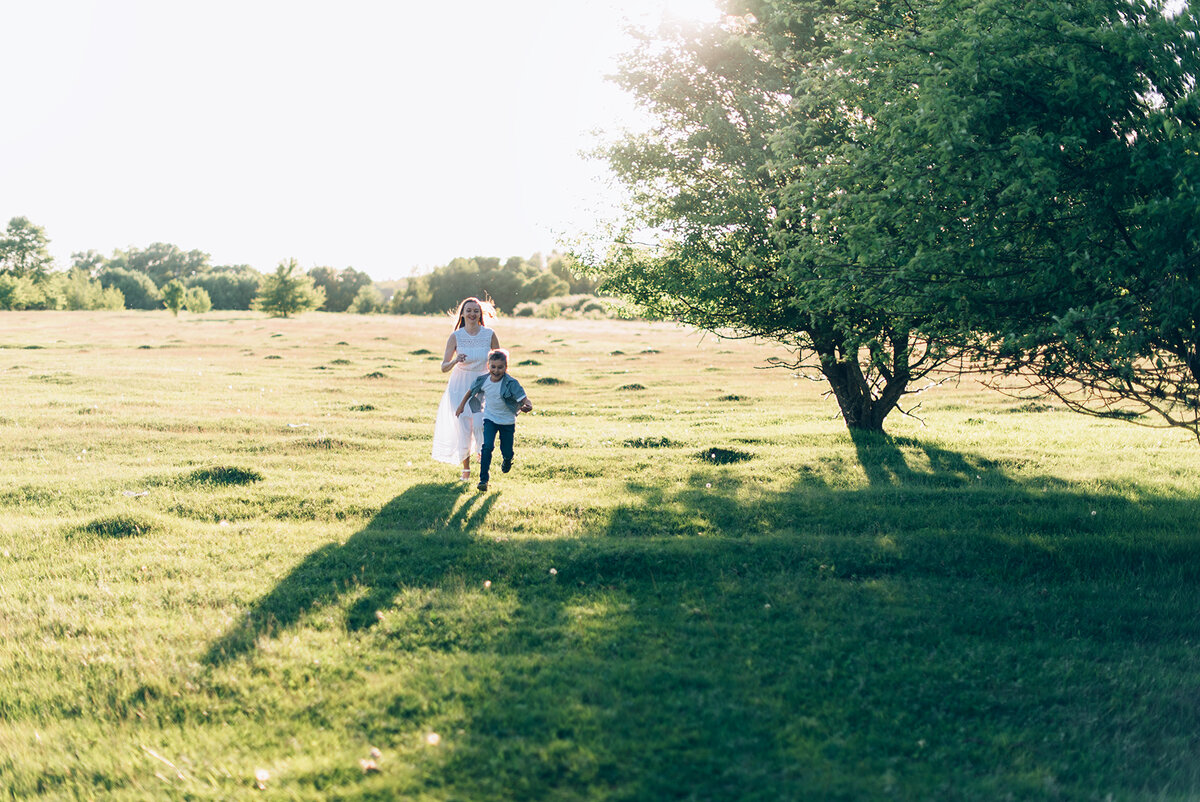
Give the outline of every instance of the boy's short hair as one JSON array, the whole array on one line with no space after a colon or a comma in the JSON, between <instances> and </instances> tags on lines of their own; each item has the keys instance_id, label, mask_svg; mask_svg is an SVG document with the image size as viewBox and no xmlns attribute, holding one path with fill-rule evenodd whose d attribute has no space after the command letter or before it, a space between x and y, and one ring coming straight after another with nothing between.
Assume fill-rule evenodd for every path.
<instances>
[{"instance_id":1,"label":"boy's short hair","mask_svg":"<svg viewBox=\"0 0 1200 802\"><path fill-rule=\"evenodd\" d=\"M487 360L488 361L498 360L503 362L507 367L508 361L508 352L504 349L494 349L489 352Z\"/></svg>"}]
</instances>

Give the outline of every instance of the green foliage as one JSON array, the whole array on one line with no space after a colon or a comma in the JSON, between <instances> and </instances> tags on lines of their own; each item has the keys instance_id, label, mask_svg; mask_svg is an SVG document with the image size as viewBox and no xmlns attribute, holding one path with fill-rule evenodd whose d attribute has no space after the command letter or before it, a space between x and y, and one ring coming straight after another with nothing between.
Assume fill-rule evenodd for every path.
<instances>
[{"instance_id":1,"label":"green foliage","mask_svg":"<svg viewBox=\"0 0 1200 802\"><path fill-rule=\"evenodd\" d=\"M358 314L368 314L380 311L384 306L383 296L375 286L369 284L359 287L353 300L346 311Z\"/></svg>"},{"instance_id":2,"label":"green foliage","mask_svg":"<svg viewBox=\"0 0 1200 802\"><path fill-rule=\"evenodd\" d=\"M5 273L0 275L0 310L22 310L38 308L45 302L45 294L40 286L30 277Z\"/></svg>"},{"instance_id":3,"label":"green foliage","mask_svg":"<svg viewBox=\"0 0 1200 802\"><path fill-rule=\"evenodd\" d=\"M194 313L204 313L210 311L213 307L212 302L206 290L200 286L193 286L186 289L184 300L184 305L187 310Z\"/></svg>"},{"instance_id":4,"label":"green foliage","mask_svg":"<svg viewBox=\"0 0 1200 802\"><path fill-rule=\"evenodd\" d=\"M826 9L807 3L763 3L761 25L768 34L811 49L817 58L789 64L796 109L771 139L773 176L785 186L774 235L790 262L787 278L832 301L846 295L937 326L941 335L978 348L989 364L1009 370L1084 411L1114 415L1151 410L1200 434L1200 242L1188 233L1200 229L1194 186L1200 185L1200 17L1191 6L1166 16L1154 2L971 2L928 0L867 10L850 1ZM806 38L791 36L797 8L814 23Z\"/></svg>"},{"instance_id":5,"label":"green foliage","mask_svg":"<svg viewBox=\"0 0 1200 802\"><path fill-rule=\"evenodd\" d=\"M551 296L570 292L570 283L552 271L518 257L513 257L502 263L500 259L491 257L478 257L471 259L457 258L427 274L412 277L392 296L388 311L407 314L423 314L438 313L455 308L462 298L471 296L490 298L501 312L510 312L523 303L537 303Z\"/></svg>"},{"instance_id":6,"label":"green foliage","mask_svg":"<svg viewBox=\"0 0 1200 802\"><path fill-rule=\"evenodd\" d=\"M838 4L780 3L754 3L754 14L704 28L667 27L657 36L643 35L618 74L618 84L636 96L658 122L650 131L629 135L603 152L619 179L631 189L630 213L598 251L580 253L580 259L603 275L602 290L632 300L650 317L680 320L725 335L762 337L780 343L795 355L776 363L821 376L830 386L848 428L881 431L884 419L923 376L946 365L956 354L933 320L894 309L847 286L828 290L820 281L828 267L793 253L777 239L788 188L773 160L773 142L796 120L808 117L805 78L836 50L836 21L845 10ZM818 166L837 159L837 149L848 145L825 136L809 140L794 155ZM825 14L832 33L816 33L814 15ZM646 229L658 234L657 246L643 245Z\"/></svg>"},{"instance_id":7,"label":"green foliage","mask_svg":"<svg viewBox=\"0 0 1200 802\"><path fill-rule=\"evenodd\" d=\"M548 266L549 271L567 283L569 288L565 291L572 295L584 294L595 295L599 282L597 278L587 275L582 267L571 254L553 254Z\"/></svg>"},{"instance_id":8,"label":"green foliage","mask_svg":"<svg viewBox=\"0 0 1200 802\"><path fill-rule=\"evenodd\" d=\"M624 65L619 81L645 104L661 124L609 147L605 155L632 192L634 212L600 255L608 285L658 315L743 334L769 337L798 350L829 381L850 427L874 429L913 380L967 348L1080 408L1120 415L1123 400L1196 429L1200 419L1200 301L1197 185L1200 180L1200 107L1196 87L1200 48L1197 16L1190 5L1169 16L1154 2L974 2L943 0L897 3L762 0L738 5L745 14L698 31L676 30L645 39ZM643 228L662 234L655 248L635 245Z\"/></svg>"},{"instance_id":9,"label":"green foliage","mask_svg":"<svg viewBox=\"0 0 1200 802\"><path fill-rule=\"evenodd\" d=\"M86 270L79 267L74 267L64 275L57 276L57 282L63 301L62 308L69 310L119 310L125 308L124 294L115 286L105 288L99 280L92 277Z\"/></svg>"},{"instance_id":10,"label":"green foliage","mask_svg":"<svg viewBox=\"0 0 1200 802\"><path fill-rule=\"evenodd\" d=\"M122 293L126 308L148 310L162 308L162 294L151 279L145 273L119 268L107 268L98 278L104 289L114 288Z\"/></svg>"},{"instance_id":11,"label":"green foliage","mask_svg":"<svg viewBox=\"0 0 1200 802\"><path fill-rule=\"evenodd\" d=\"M157 242L144 249L133 248L115 251L113 256L106 261L106 268L111 269L122 269L144 274L150 278L157 288L162 289L172 280L177 279L186 283L190 278L204 273L210 269L210 256L206 253L198 250L184 251L174 244Z\"/></svg>"},{"instance_id":12,"label":"green foliage","mask_svg":"<svg viewBox=\"0 0 1200 802\"><path fill-rule=\"evenodd\" d=\"M187 287L205 290L215 310L249 310L260 289L263 279L263 275L248 265L214 267L210 271L188 278Z\"/></svg>"},{"instance_id":13,"label":"green foliage","mask_svg":"<svg viewBox=\"0 0 1200 802\"><path fill-rule=\"evenodd\" d=\"M187 290L182 282L178 279L171 279L162 289L162 296L165 305L176 317L185 304Z\"/></svg>"},{"instance_id":14,"label":"green foliage","mask_svg":"<svg viewBox=\"0 0 1200 802\"><path fill-rule=\"evenodd\" d=\"M280 263L274 273L265 277L252 308L266 312L272 316L287 318L291 315L319 308L324 301L324 291L314 286L313 280L310 276L296 273L299 266L294 258Z\"/></svg>"},{"instance_id":15,"label":"green foliage","mask_svg":"<svg viewBox=\"0 0 1200 802\"><path fill-rule=\"evenodd\" d=\"M0 275L9 276L19 279L26 278L36 281L43 281L53 268L53 260L48 251L49 241L43 228L32 223L26 217L15 217L10 220L4 233L0 238Z\"/></svg>"},{"instance_id":16,"label":"green foliage","mask_svg":"<svg viewBox=\"0 0 1200 802\"><path fill-rule=\"evenodd\" d=\"M313 280L316 287L324 290L327 299L321 308L325 311L338 312L345 312L352 306L362 288L371 286L371 278L366 273L350 268L338 271L328 267L317 267L309 270L308 274Z\"/></svg>"}]
</instances>

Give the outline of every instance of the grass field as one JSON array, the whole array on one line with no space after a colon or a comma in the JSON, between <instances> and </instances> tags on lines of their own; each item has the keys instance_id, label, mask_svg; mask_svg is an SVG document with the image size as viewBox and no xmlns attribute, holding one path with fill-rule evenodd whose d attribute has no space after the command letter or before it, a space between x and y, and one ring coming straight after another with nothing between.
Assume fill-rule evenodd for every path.
<instances>
[{"instance_id":1,"label":"grass field","mask_svg":"<svg viewBox=\"0 0 1200 802\"><path fill-rule=\"evenodd\" d=\"M1200 446L1182 434L1094 420L984 392L969 381L924 393L918 420L894 414L887 437L850 437L818 384L760 368L773 349L655 323L502 319L495 328L537 410L518 424L516 467L481 494L428 456L433 414L446 380L438 368L448 320L311 314L285 321L238 313L4 313L0 318L0 470L0 799L826 800L1197 800L1200 788Z\"/></svg>"}]
</instances>

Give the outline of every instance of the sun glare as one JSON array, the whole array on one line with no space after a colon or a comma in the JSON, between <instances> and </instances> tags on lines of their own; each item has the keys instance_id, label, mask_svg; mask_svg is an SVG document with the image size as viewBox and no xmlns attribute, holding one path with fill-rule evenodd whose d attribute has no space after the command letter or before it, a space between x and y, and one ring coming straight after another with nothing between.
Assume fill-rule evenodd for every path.
<instances>
[{"instance_id":1,"label":"sun glare","mask_svg":"<svg viewBox=\"0 0 1200 802\"><path fill-rule=\"evenodd\" d=\"M722 13L717 7L717 0L642 0L613 0L610 5L624 17L634 22L653 23L665 18L703 23L715 22L721 18Z\"/></svg>"},{"instance_id":2,"label":"sun glare","mask_svg":"<svg viewBox=\"0 0 1200 802\"><path fill-rule=\"evenodd\" d=\"M714 0L662 0L664 13L673 17L700 22L715 22L721 17L721 13L717 8Z\"/></svg>"}]
</instances>

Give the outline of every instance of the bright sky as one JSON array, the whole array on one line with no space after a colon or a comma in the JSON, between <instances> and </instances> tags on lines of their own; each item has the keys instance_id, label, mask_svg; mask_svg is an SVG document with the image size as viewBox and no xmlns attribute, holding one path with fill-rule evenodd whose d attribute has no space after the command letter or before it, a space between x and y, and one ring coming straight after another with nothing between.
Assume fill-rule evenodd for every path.
<instances>
[{"instance_id":1,"label":"bright sky","mask_svg":"<svg viewBox=\"0 0 1200 802\"><path fill-rule=\"evenodd\" d=\"M147 246L157 240L209 252L215 264L248 264L265 271L293 256L304 266L355 267L382 281L446 263L456 256L524 256L552 250L562 237L584 230L611 202L603 165L579 154L596 143L596 129L614 130L634 119L632 102L604 79L628 44L621 29L624 18L647 24L668 13L687 18L714 18L713 0L459 0L453 3L416 3L409 0L213 0L185 3L160 0L8 0L0 30L0 69L6 113L0 128L0 227L20 215L45 228L59 267L68 267L71 252Z\"/></svg>"}]
</instances>

